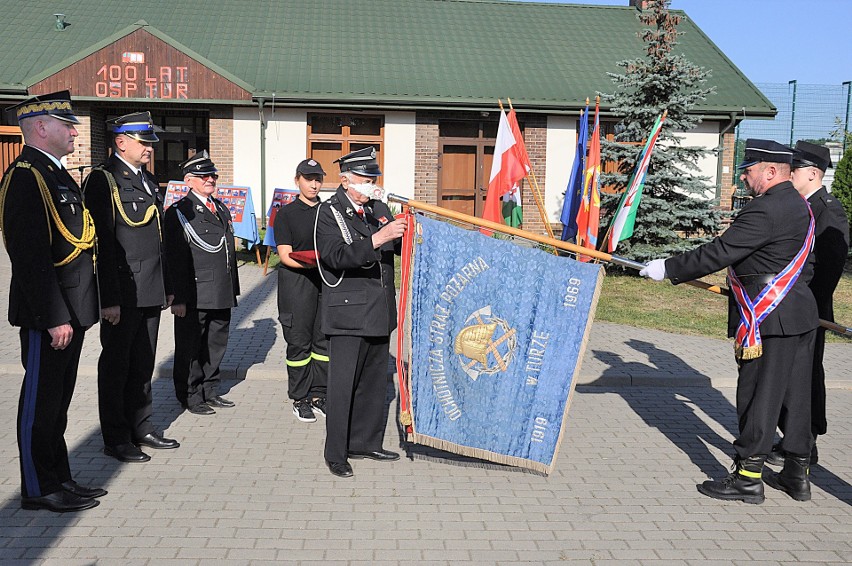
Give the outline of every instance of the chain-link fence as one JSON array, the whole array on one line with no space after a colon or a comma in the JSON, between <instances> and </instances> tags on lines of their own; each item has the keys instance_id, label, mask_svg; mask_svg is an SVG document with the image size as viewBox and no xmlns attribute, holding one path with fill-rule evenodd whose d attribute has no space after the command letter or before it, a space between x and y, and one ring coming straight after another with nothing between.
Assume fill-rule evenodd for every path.
<instances>
[{"instance_id":1,"label":"chain-link fence","mask_svg":"<svg viewBox=\"0 0 852 566\"><path fill-rule=\"evenodd\" d=\"M852 82L847 81L840 85L825 85L799 84L796 80L788 83L757 83L758 88L779 110L774 120L744 119L736 129L736 152L735 163L742 161L746 138L770 139L788 145L794 145L797 140L806 140L829 147L835 167L849 145L848 134L852 125ZM740 195L744 194L743 186L735 170L732 181L739 188L735 197L735 207ZM830 187L834 171L832 167L826 172L825 185Z\"/></svg>"}]
</instances>

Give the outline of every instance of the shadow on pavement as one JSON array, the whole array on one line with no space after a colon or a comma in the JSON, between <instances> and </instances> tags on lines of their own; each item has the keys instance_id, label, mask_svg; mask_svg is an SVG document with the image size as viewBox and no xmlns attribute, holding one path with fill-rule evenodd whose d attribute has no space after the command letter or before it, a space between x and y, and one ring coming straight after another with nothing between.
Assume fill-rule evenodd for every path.
<instances>
[{"instance_id":1,"label":"shadow on pavement","mask_svg":"<svg viewBox=\"0 0 852 566\"><path fill-rule=\"evenodd\" d=\"M20 498L14 497L0 505L0 530L5 538L16 532L42 531L40 548L29 548L25 556L25 560L34 562L49 554L55 540L62 537L64 529L77 525L79 519L85 511L60 514L42 510L30 511L20 509ZM107 486L124 466L142 466L146 464L125 464L106 456L102 452L103 443L99 425L91 433L69 448L69 457L73 478L83 484L97 486ZM255 341L257 355L248 359L251 365L263 363L267 353L274 343L278 322L270 318L255 320L253 328L245 329L235 328L241 321L252 316L268 294L275 291L276 279L271 277L265 279L247 294L242 296L241 305L255 305L249 308L242 306L235 308L232 322L232 335L229 340L229 349L243 339L242 333L257 334L262 337L260 342ZM183 411L175 397L171 377L156 377L156 370L152 384L152 393L154 397L154 411L151 418L157 431L168 429ZM92 328L86 334L86 341L90 346L92 340L99 341L98 328ZM222 392L228 391L238 384L238 380L222 379ZM104 499L120 498L122 493L111 491ZM163 318L173 315L167 310L162 313ZM160 343L157 348L173 346ZM97 412L96 398L92 410ZM32 541L30 536L20 539ZM20 374L21 380L24 372L21 367ZM163 359L156 366L163 366ZM173 356L165 362L173 362ZM20 380L14 386L20 388ZM223 366L229 357L227 353Z\"/></svg>"},{"instance_id":2,"label":"shadow on pavement","mask_svg":"<svg viewBox=\"0 0 852 566\"><path fill-rule=\"evenodd\" d=\"M733 436L737 435L736 409L720 392L710 387L694 387L678 386L673 378L673 386L655 388L661 394L649 403L647 395L633 395L634 387L604 388L595 387L595 382L582 388L585 393L605 392L619 394L647 425L658 430L673 444L687 455L696 467L709 477L718 477L727 474L727 464L723 466L709 448L714 447L733 457L732 443L718 434L699 412L711 418ZM597 350L593 351L594 357L610 366L601 375L600 381L604 383L616 376L652 375L656 371L662 372L661 367L673 375L684 375L705 376L687 364L679 357L648 342L629 339L626 344L648 356L650 365L638 362L626 361L617 353Z\"/></svg>"}]
</instances>

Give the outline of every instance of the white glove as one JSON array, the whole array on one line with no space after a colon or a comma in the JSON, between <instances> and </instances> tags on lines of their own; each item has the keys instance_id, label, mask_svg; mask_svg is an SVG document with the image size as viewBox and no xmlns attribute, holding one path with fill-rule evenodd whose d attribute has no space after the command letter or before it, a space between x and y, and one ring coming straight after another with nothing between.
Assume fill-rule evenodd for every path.
<instances>
[{"instance_id":1,"label":"white glove","mask_svg":"<svg viewBox=\"0 0 852 566\"><path fill-rule=\"evenodd\" d=\"M661 281L666 278L665 259L656 259L649 262L639 273L640 275L656 281Z\"/></svg>"}]
</instances>

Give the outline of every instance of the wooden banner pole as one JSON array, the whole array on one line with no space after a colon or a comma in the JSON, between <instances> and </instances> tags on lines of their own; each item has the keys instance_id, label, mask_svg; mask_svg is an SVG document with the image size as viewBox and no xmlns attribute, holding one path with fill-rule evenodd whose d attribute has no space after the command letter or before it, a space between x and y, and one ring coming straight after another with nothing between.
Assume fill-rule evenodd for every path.
<instances>
[{"instance_id":1,"label":"wooden banner pole","mask_svg":"<svg viewBox=\"0 0 852 566\"><path fill-rule=\"evenodd\" d=\"M547 245L559 249L586 256L636 270L640 270L647 266L643 263L603 252L586 248L566 242L479 218L389 193L387 199L395 201L416 210L420 210L469 224L515 236ZM728 289L699 280L692 280L684 283L721 295L726 296L730 293ZM820 319L820 326L826 329L841 335L852 337L852 328Z\"/></svg>"}]
</instances>

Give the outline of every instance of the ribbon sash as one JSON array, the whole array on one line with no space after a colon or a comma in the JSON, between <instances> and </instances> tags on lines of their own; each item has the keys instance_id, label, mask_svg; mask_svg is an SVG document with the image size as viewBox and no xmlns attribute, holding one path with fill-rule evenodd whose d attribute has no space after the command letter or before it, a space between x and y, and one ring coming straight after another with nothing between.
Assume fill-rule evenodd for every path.
<instances>
[{"instance_id":1,"label":"ribbon sash","mask_svg":"<svg viewBox=\"0 0 852 566\"><path fill-rule=\"evenodd\" d=\"M813 247L815 222L809 203L803 198L808 208L809 218L809 228L803 245L791 262L763 288L752 302L743 285L731 267L728 268L729 283L740 315L740 322L736 330L735 358L745 360L756 359L762 355L762 344L759 326L768 315L774 311L796 282L807 261L809 254Z\"/></svg>"}]
</instances>

